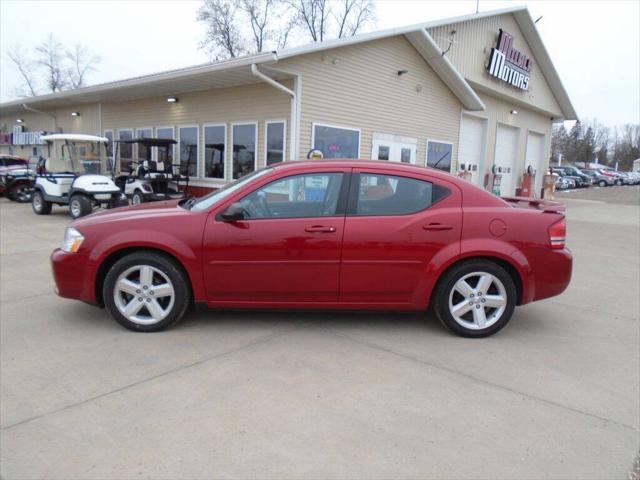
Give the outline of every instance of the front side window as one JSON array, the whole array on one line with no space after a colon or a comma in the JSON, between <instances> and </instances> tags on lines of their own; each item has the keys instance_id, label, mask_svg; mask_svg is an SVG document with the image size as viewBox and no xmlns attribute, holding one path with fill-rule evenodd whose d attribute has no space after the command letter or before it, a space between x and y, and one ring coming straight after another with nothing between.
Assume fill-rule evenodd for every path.
<instances>
[{"instance_id":1,"label":"front side window","mask_svg":"<svg viewBox=\"0 0 640 480\"><path fill-rule=\"evenodd\" d=\"M255 124L242 124L233 126L233 178L237 179L255 170L256 148L256 134L257 132Z\"/></svg>"},{"instance_id":2,"label":"front side window","mask_svg":"<svg viewBox=\"0 0 640 480\"><path fill-rule=\"evenodd\" d=\"M153 128L141 128L136 130L136 138L153 138ZM150 148L142 144L137 144L137 158L141 161L147 159L148 150L150 150Z\"/></svg>"},{"instance_id":3,"label":"front side window","mask_svg":"<svg viewBox=\"0 0 640 480\"><path fill-rule=\"evenodd\" d=\"M191 127L179 127L179 155L180 173L192 176L196 176L198 157L198 127L195 126Z\"/></svg>"},{"instance_id":4,"label":"front side window","mask_svg":"<svg viewBox=\"0 0 640 480\"><path fill-rule=\"evenodd\" d=\"M225 163L226 128L221 124L216 126L204 126L205 157L205 177L210 178L216 178L223 179L225 175L224 169Z\"/></svg>"},{"instance_id":5,"label":"front side window","mask_svg":"<svg viewBox=\"0 0 640 480\"><path fill-rule=\"evenodd\" d=\"M322 151L324 158L350 158L355 159L359 157L359 142L360 134L358 130L349 129L319 125L314 125L314 144L313 148Z\"/></svg>"},{"instance_id":6,"label":"front side window","mask_svg":"<svg viewBox=\"0 0 640 480\"><path fill-rule=\"evenodd\" d=\"M162 162L165 166L174 163L174 146L171 146L167 148L156 148L157 152L157 161ZM174 139L174 127L160 127L156 129L156 137L159 139Z\"/></svg>"},{"instance_id":7,"label":"front side window","mask_svg":"<svg viewBox=\"0 0 640 480\"><path fill-rule=\"evenodd\" d=\"M131 163L133 159L133 151L132 144L128 143L119 143L119 152L120 170L123 172L128 172L131 168ZM129 129L118 130L118 140L121 142L130 141L133 137L133 131Z\"/></svg>"},{"instance_id":8,"label":"front side window","mask_svg":"<svg viewBox=\"0 0 640 480\"><path fill-rule=\"evenodd\" d=\"M245 212L245 219L290 218L305 218L331 216L336 215L338 200L343 178L343 173L321 173L317 174L297 175L275 181L253 192L241 201Z\"/></svg>"},{"instance_id":9,"label":"front side window","mask_svg":"<svg viewBox=\"0 0 640 480\"><path fill-rule=\"evenodd\" d=\"M266 165L271 165L285 160L285 126L284 122L268 122L266 125Z\"/></svg>"},{"instance_id":10,"label":"front side window","mask_svg":"<svg viewBox=\"0 0 640 480\"><path fill-rule=\"evenodd\" d=\"M435 202L448 195L449 190L445 188L427 181L406 177L378 174L363 173L359 175L359 186L355 210L355 215L404 215L418 212L429 207Z\"/></svg>"},{"instance_id":11,"label":"front side window","mask_svg":"<svg viewBox=\"0 0 640 480\"><path fill-rule=\"evenodd\" d=\"M452 153L453 145L449 143L428 140L427 143L427 166L449 172L451 171Z\"/></svg>"}]
</instances>

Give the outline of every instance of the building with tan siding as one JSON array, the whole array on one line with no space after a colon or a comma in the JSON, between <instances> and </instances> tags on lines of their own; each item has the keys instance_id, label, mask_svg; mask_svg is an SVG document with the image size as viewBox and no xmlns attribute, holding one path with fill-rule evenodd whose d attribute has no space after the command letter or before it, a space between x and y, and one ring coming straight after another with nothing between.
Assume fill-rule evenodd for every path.
<instances>
[{"instance_id":1,"label":"building with tan siding","mask_svg":"<svg viewBox=\"0 0 640 480\"><path fill-rule=\"evenodd\" d=\"M526 7L517 7L365 34L352 37L97 85L85 88L7 102L0 105L0 152L32 157L46 156L46 149L39 141L39 132L54 132L100 134L114 140L151 136L175 139L178 143L172 153L174 163L190 164L191 185L205 190L218 187L246 173L274 162L305 158L311 149L321 150L325 158L357 158L407 162L439 168L456 174L465 169L477 185L491 189L492 171L502 173L502 194L514 194L526 171L536 171L536 191L540 191L542 174L548 165L552 123L578 118ZM125 164L141 155L136 148L119 147L117 162Z\"/></svg>"}]
</instances>

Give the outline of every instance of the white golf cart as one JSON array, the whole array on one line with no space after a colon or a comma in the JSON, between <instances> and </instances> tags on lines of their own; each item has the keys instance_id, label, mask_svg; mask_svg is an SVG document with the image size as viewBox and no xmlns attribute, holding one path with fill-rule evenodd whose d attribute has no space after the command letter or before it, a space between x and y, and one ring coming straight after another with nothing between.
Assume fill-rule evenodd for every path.
<instances>
[{"instance_id":1,"label":"white golf cart","mask_svg":"<svg viewBox=\"0 0 640 480\"><path fill-rule=\"evenodd\" d=\"M185 165L171 163L169 153L177 142L172 139L143 138L116 142L116 152L114 156L114 166L117 155L117 150L120 144L138 145L143 146L146 153L145 158L140 158L136 161L132 161L128 175L122 175L116 178L115 182L130 200L133 205L153 201L175 200L185 198L189 182L189 176L188 171L190 163L190 158ZM156 161L152 157L152 150L157 148Z\"/></svg>"},{"instance_id":2,"label":"white golf cart","mask_svg":"<svg viewBox=\"0 0 640 480\"><path fill-rule=\"evenodd\" d=\"M129 204L109 175L106 151L108 139L103 137L80 134L52 134L39 137L48 144L48 158L39 161L32 193L32 208L37 215L50 214L53 204L69 206L69 213L72 218L78 218L90 214L95 206L106 205L108 209Z\"/></svg>"}]
</instances>

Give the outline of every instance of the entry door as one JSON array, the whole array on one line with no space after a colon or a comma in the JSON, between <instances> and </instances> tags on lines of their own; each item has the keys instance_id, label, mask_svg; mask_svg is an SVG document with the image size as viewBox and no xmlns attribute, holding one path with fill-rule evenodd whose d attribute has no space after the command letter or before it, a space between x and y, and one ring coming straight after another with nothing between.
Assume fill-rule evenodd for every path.
<instances>
[{"instance_id":1,"label":"entry door","mask_svg":"<svg viewBox=\"0 0 640 480\"><path fill-rule=\"evenodd\" d=\"M459 158L459 164L464 164L472 172L471 181L478 186L482 187L484 182L484 168L486 152L487 120L479 117L463 114L460 127Z\"/></svg>"},{"instance_id":2,"label":"entry door","mask_svg":"<svg viewBox=\"0 0 640 480\"><path fill-rule=\"evenodd\" d=\"M501 168L501 179L500 194L503 196L511 196L515 194L515 190L517 179L517 164L518 146L519 128L498 124L497 129L495 155L495 165Z\"/></svg>"},{"instance_id":3,"label":"entry door","mask_svg":"<svg viewBox=\"0 0 640 480\"><path fill-rule=\"evenodd\" d=\"M531 165L535 172L535 195L540 197L542 186L544 171L544 158L545 136L534 132L529 132L527 138L526 155L525 168Z\"/></svg>"},{"instance_id":4,"label":"entry door","mask_svg":"<svg viewBox=\"0 0 640 480\"><path fill-rule=\"evenodd\" d=\"M340 195L347 195L341 190L349 169L333 169L329 172L289 176L263 185L241 199L245 219L227 223L214 214L209 216L204 234L203 268L208 301L213 304L257 305L278 303L287 304L299 302L337 302L339 286L339 267L344 221L344 205L339 205Z\"/></svg>"},{"instance_id":5,"label":"entry door","mask_svg":"<svg viewBox=\"0 0 640 480\"><path fill-rule=\"evenodd\" d=\"M340 302L370 305L395 304L415 307L426 304L425 290L427 285L435 279L428 277L430 263L438 253L459 241L461 232L461 196L457 187L424 174L421 179L399 176L381 168L377 169L354 169L350 199L347 211L343 244L340 293Z\"/></svg>"},{"instance_id":6,"label":"entry door","mask_svg":"<svg viewBox=\"0 0 640 480\"><path fill-rule=\"evenodd\" d=\"M417 152L417 140L416 138L393 135L374 133L372 144L372 154L371 158L374 160L385 160L406 163L415 164Z\"/></svg>"}]
</instances>

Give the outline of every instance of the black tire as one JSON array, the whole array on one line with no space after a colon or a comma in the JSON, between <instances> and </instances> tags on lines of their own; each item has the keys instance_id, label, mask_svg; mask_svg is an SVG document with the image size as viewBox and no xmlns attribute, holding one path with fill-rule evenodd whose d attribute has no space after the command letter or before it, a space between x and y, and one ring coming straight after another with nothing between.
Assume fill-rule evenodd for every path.
<instances>
[{"instance_id":1,"label":"black tire","mask_svg":"<svg viewBox=\"0 0 640 480\"><path fill-rule=\"evenodd\" d=\"M32 195L31 201L32 203L32 208L34 212L39 215L46 215L51 213L52 208L52 204L44 199L44 195L37 189Z\"/></svg>"},{"instance_id":2,"label":"black tire","mask_svg":"<svg viewBox=\"0 0 640 480\"><path fill-rule=\"evenodd\" d=\"M144 332L154 332L166 329L176 324L183 317L191 303L191 291L189 279L178 263L173 259L163 254L154 252L141 251L129 254L118 261L111 267L106 276L103 286L103 300L106 308L115 320L129 330ZM156 323L144 325L130 320L121 313L114 298L115 286L119 276L128 270L138 266L150 266L161 271L170 281L174 290L174 298L172 307L165 318Z\"/></svg>"},{"instance_id":3,"label":"black tire","mask_svg":"<svg viewBox=\"0 0 640 480\"><path fill-rule=\"evenodd\" d=\"M93 212L93 208L92 203L90 198L85 195L81 194L74 194L71 198L69 204L69 213L72 218L76 219L87 215Z\"/></svg>"},{"instance_id":4,"label":"black tire","mask_svg":"<svg viewBox=\"0 0 640 480\"><path fill-rule=\"evenodd\" d=\"M505 326L511 318L517 302L517 291L514 281L504 268L490 261L480 259L464 261L452 267L440 278L432 296L433 310L440 322L450 330L461 337L478 338L493 335ZM499 280L503 285L506 295L506 304L503 312L495 322L484 328L469 328L456 321L449 307L450 296L460 295L457 291L453 293L456 284L459 280L468 275L477 272L488 273ZM469 312L473 317L473 308Z\"/></svg>"},{"instance_id":5,"label":"black tire","mask_svg":"<svg viewBox=\"0 0 640 480\"><path fill-rule=\"evenodd\" d=\"M605 187L607 186L607 182L603 180L600 180L598 183L599 186L601 187Z\"/></svg>"},{"instance_id":6,"label":"black tire","mask_svg":"<svg viewBox=\"0 0 640 480\"><path fill-rule=\"evenodd\" d=\"M142 192L140 190L136 190L132 196L132 205L136 205L144 203L146 201L144 196Z\"/></svg>"},{"instance_id":7,"label":"black tire","mask_svg":"<svg viewBox=\"0 0 640 480\"><path fill-rule=\"evenodd\" d=\"M31 201L30 184L23 182L19 183L15 183L9 187L7 196L10 200L15 201L18 203L27 203Z\"/></svg>"}]
</instances>

